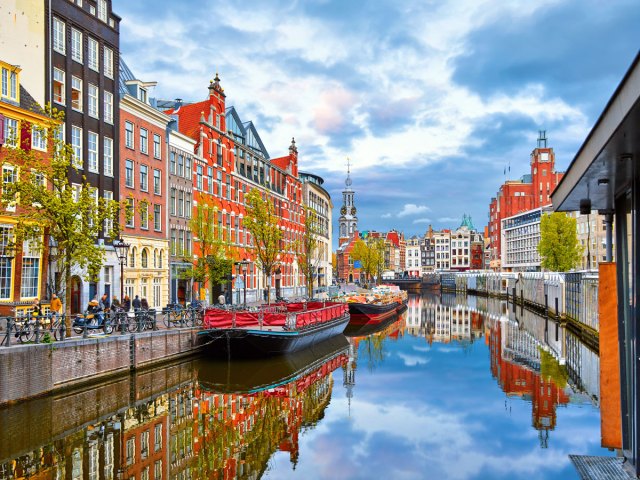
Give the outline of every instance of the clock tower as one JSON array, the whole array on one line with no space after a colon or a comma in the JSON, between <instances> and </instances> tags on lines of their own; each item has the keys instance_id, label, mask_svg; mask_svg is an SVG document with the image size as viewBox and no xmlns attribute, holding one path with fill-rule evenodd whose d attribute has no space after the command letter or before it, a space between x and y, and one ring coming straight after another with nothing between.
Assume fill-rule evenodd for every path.
<instances>
[{"instance_id":1,"label":"clock tower","mask_svg":"<svg viewBox=\"0 0 640 480\"><path fill-rule=\"evenodd\" d=\"M343 204L340 210L339 225L339 243L340 245L352 238L357 232L357 222L356 209L354 201L354 192L351 187L352 183L350 176L350 166L349 159L347 159L347 166L348 168L347 177L345 181L345 188L343 191Z\"/></svg>"}]
</instances>

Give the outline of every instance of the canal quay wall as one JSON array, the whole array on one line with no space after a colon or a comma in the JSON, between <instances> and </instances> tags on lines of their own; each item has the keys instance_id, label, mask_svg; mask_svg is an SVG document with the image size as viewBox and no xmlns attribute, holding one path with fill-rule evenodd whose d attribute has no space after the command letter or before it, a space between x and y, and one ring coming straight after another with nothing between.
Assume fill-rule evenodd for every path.
<instances>
[{"instance_id":1,"label":"canal quay wall","mask_svg":"<svg viewBox=\"0 0 640 480\"><path fill-rule=\"evenodd\" d=\"M197 334L198 328L184 328L131 334L72 339L48 344L23 345L0 349L0 405L14 402L99 380L116 374L144 368L198 352Z\"/></svg>"},{"instance_id":2,"label":"canal quay wall","mask_svg":"<svg viewBox=\"0 0 640 480\"><path fill-rule=\"evenodd\" d=\"M63 391L17 403L0 410L0 464L14 459L31 452L38 447L49 445L55 441L81 429L122 415L130 408L136 407L181 388L192 388L197 378L197 373L194 360L182 359L154 367L115 376L91 385Z\"/></svg>"}]
</instances>

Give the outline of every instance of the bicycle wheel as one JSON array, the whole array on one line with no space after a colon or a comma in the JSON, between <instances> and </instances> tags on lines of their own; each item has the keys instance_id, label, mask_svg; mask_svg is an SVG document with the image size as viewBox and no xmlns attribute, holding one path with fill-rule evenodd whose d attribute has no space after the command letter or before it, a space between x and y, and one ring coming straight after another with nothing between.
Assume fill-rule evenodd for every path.
<instances>
[{"instance_id":1,"label":"bicycle wheel","mask_svg":"<svg viewBox=\"0 0 640 480\"><path fill-rule=\"evenodd\" d=\"M126 320L127 322L127 328L128 332L133 333L140 331L142 330L140 329L139 331L139 321L140 317L136 314L134 317L127 316Z\"/></svg>"},{"instance_id":2,"label":"bicycle wheel","mask_svg":"<svg viewBox=\"0 0 640 480\"><path fill-rule=\"evenodd\" d=\"M194 326L198 326L198 327L203 325L203 321L204 313L202 310L197 310L193 312L193 316L194 320L193 322Z\"/></svg>"},{"instance_id":3,"label":"bicycle wheel","mask_svg":"<svg viewBox=\"0 0 640 480\"><path fill-rule=\"evenodd\" d=\"M51 331L52 329L54 339L57 341L63 340L64 338L63 332L62 329L62 322L58 320L52 324Z\"/></svg>"},{"instance_id":4,"label":"bicycle wheel","mask_svg":"<svg viewBox=\"0 0 640 480\"><path fill-rule=\"evenodd\" d=\"M32 342L35 337L35 325L28 321L24 321L20 326L16 326L17 328L16 336L20 343L25 343Z\"/></svg>"}]
</instances>

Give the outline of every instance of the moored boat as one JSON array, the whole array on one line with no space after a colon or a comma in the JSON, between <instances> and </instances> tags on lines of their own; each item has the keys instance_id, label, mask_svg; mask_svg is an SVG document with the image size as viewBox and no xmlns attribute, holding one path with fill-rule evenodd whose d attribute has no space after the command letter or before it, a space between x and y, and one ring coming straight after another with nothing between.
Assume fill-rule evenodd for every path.
<instances>
[{"instance_id":1,"label":"moored boat","mask_svg":"<svg viewBox=\"0 0 640 480\"><path fill-rule=\"evenodd\" d=\"M302 350L343 332L349 320L348 308L344 303L334 302L300 302L258 307L251 310L227 310L216 308L206 309L203 329L198 333L199 343L203 345L208 353L213 356L232 358L241 358L258 357L287 354Z\"/></svg>"},{"instance_id":2,"label":"moored boat","mask_svg":"<svg viewBox=\"0 0 640 480\"><path fill-rule=\"evenodd\" d=\"M346 302L349 307L349 312L351 317L349 325L362 325L379 323L392 317L406 308L407 298L407 293L401 290L396 286L383 285L375 287L369 292L351 296L346 298Z\"/></svg>"}]
</instances>

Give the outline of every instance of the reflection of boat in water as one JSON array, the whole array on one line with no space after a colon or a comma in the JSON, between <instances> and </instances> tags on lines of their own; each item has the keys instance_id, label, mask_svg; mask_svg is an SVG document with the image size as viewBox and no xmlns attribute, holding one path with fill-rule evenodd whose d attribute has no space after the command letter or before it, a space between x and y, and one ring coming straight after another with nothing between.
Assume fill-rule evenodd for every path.
<instances>
[{"instance_id":1,"label":"reflection of boat in water","mask_svg":"<svg viewBox=\"0 0 640 480\"><path fill-rule=\"evenodd\" d=\"M361 337L371 335L382 331L389 326L401 320L401 316L400 313L406 311L406 304L400 307L398 314L394 314L378 321L371 321L360 324L349 323L344 331L344 335L348 337Z\"/></svg>"},{"instance_id":2,"label":"reflection of boat in water","mask_svg":"<svg viewBox=\"0 0 640 480\"><path fill-rule=\"evenodd\" d=\"M254 393L266 390L275 395L279 394L279 388L293 382L307 382L315 380L314 374L325 374L346 363L349 344L344 335L339 335L292 354L258 360L244 359L238 359L231 361L225 361L210 359L201 359L197 365L199 381L204 389L222 393ZM299 386L304 389L304 384Z\"/></svg>"},{"instance_id":3,"label":"reflection of boat in water","mask_svg":"<svg viewBox=\"0 0 640 480\"><path fill-rule=\"evenodd\" d=\"M342 334L349 320L346 304L333 302L308 302L286 304L271 306L264 306L254 311L245 310L234 311L212 308L205 313L203 330L198 333L199 339L211 356L241 358L288 354L308 348L331 337Z\"/></svg>"}]
</instances>

